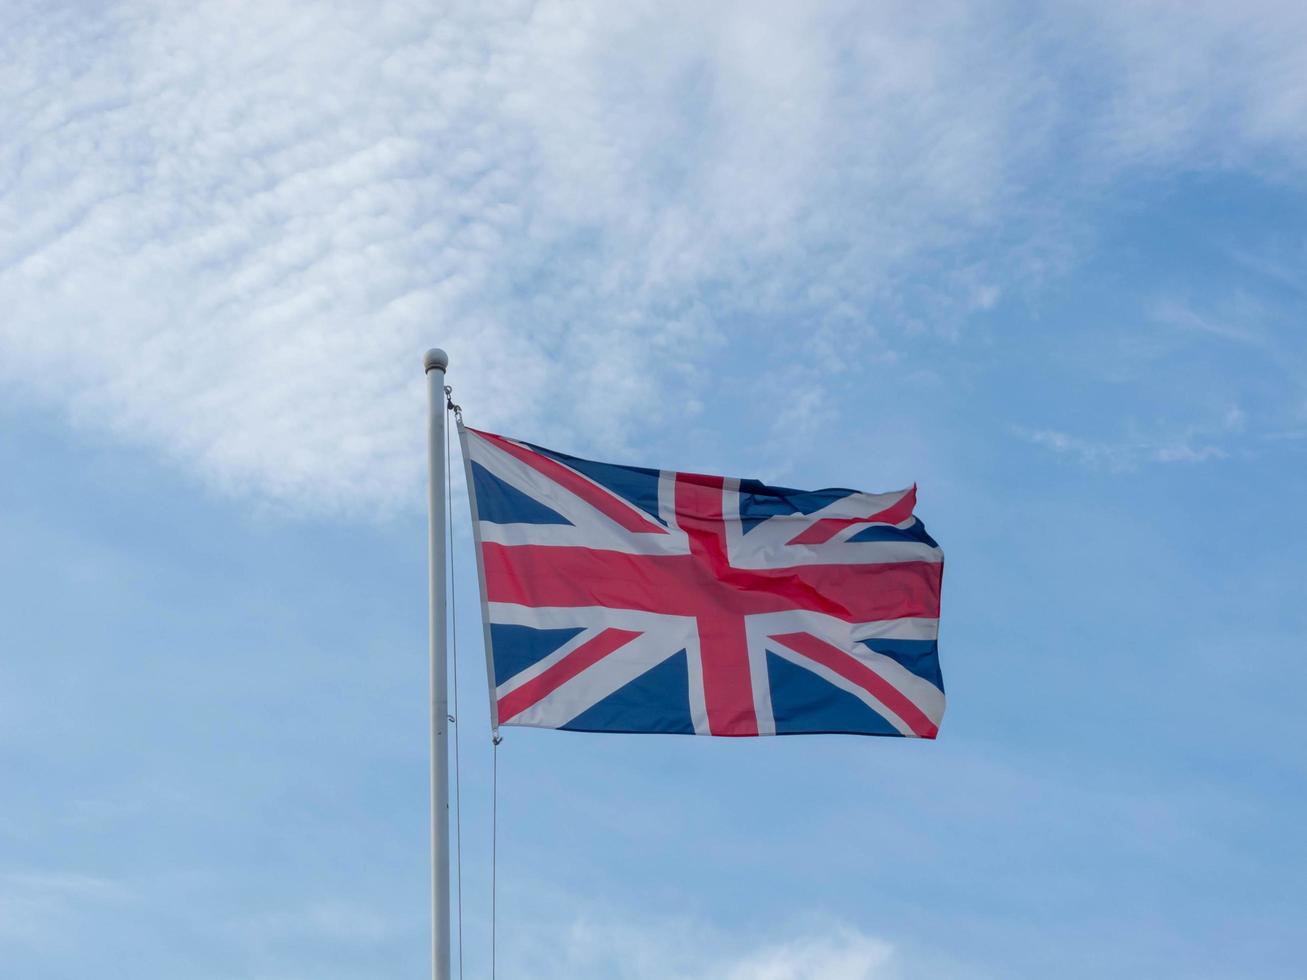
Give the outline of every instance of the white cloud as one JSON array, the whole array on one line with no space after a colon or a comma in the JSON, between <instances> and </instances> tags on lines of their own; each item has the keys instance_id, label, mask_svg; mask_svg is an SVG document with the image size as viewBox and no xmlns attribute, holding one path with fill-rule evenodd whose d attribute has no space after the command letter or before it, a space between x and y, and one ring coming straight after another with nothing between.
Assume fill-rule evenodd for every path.
<instances>
[{"instance_id":1,"label":"white cloud","mask_svg":"<svg viewBox=\"0 0 1307 980\"><path fill-rule=\"evenodd\" d=\"M532 930L524 937L514 932L502 952L505 972L547 980L595 977L607 980L776 980L897 980L908 975L902 958L891 944L839 923L830 923L821 928L799 931L781 939L773 935L765 939L722 932L697 921L624 920L610 913L582 915L568 923L551 922L547 941Z\"/></svg>"},{"instance_id":2,"label":"white cloud","mask_svg":"<svg viewBox=\"0 0 1307 980\"><path fill-rule=\"evenodd\" d=\"M180 5L139 0L86 10L31 3L6 7L0 82L0 379L88 425L169 455L218 487L300 507L357 510L416 503L422 463L420 352L435 342L450 350L460 399L478 424L553 435L611 449L699 400L714 384L711 358L774 344L794 345L814 373L831 357L885 356L895 319L943 324L993 304L1011 278L1039 272L1052 250L1027 248L1058 193L1133 166L1273 166L1288 173L1307 141L1307 45L1295 5L1117 5L1028 22L962 6L807 4L759 15L751 4L462 4L439 14L403 0L322 7L238 0ZM785 322L799 329L740 337L737 321Z\"/></svg>"},{"instance_id":3,"label":"white cloud","mask_svg":"<svg viewBox=\"0 0 1307 980\"><path fill-rule=\"evenodd\" d=\"M730 980L871 980L893 976L894 955L891 945L856 932L842 931L829 936L803 938L787 943L770 945L733 963L720 975Z\"/></svg>"},{"instance_id":4,"label":"white cloud","mask_svg":"<svg viewBox=\"0 0 1307 980\"><path fill-rule=\"evenodd\" d=\"M1109 159L1122 163L1173 163L1184 158L1190 168L1253 167L1267 174L1302 175L1302 150L1307 143L1307 69L1307 8L1291 0L1231 4L1220 0L1093 4L1082 42L1098 57L1105 110L1093 123L1095 140Z\"/></svg>"},{"instance_id":5,"label":"white cloud","mask_svg":"<svg viewBox=\"0 0 1307 980\"><path fill-rule=\"evenodd\" d=\"M1146 464L1199 463L1227 458L1232 453L1231 442L1246 426L1246 414L1238 405L1229 407L1220 420L1207 424L1189 426L1180 431L1143 434L1135 430L1117 439L1097 440L1089 439L1052 429L1033 430L1018 427L1014 432L1026 441L1053 451L1092 468L1114 471L1129 471Z\"/></svg>"}]
</instances>

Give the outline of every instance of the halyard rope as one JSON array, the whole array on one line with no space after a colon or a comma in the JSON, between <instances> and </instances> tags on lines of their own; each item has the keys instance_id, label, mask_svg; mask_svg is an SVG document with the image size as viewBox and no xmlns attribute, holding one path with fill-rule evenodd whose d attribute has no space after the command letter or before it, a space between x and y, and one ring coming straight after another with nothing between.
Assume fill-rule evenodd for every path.
<instances>
[{"instance_id":1,"label":"halyard rope","mask_svg":"<svg viewBox=\"0 0 1307 980\"><path fill-rule=\"evenodd\" d=\"M459 731L457 628L456 574L450 574L449 578L451 626L450 645L453 676L453 712L448 716L454 732L455 804L458 959L460 980L464 975L462 885L461 823L461 757ZM446 495L449 565L453 566L454 547L451 450L449 435L449 411L445 418L446 478ZM452 389L446 385L445 390L449 409L457 411L457 407L449 399Z\"/></svg>"},{"instance_id":2,"label":"halyard rope","mask_svg":"<svg viewBox=\"0 0 1307 980\"><path fill-rule=\"evenodd\" d=\"M497 943L497 823L497 766L498 748L503 737L496 732L492 734L492 870L491 893L492 903L491 926L492 937L491 962L491 980L495 980Z\"/></svg>"},{"instance_id":3,"label":"halyard rope","mask_svg":"<svg viewBox=\"0 0 1307 980\"><path fill-rule=\"evenodd\" d=\"M462 885L461 824L461 797L460 748L458 726L457 608L455 586L456 574L449 577L451 620L451 647L453 666L453 712L449 719L454 728L455 755L457 888L459 955L459 978L463 978ZM503 737L497 731L492 731L492 819L491 866L491 980L495 980L497 965L497 826L498 804L498 749ZM450 441L448 437L450 413L461 428L463 422L461 407L452 400L452 387L447 385L444 389L447 404L446 427L446 498L448 506L449 560L453 566L452 470Z\"/></svg>"}]
</instances>

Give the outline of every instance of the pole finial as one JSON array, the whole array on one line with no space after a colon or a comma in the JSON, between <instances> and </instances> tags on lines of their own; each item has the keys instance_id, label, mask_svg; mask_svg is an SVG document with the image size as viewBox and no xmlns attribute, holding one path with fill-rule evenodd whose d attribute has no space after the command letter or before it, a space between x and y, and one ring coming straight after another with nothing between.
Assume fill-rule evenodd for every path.
<instances>
[{"instance_id":1,"label":"pole finial","mask_svg":"<svg viewBox=\"0 0 1307 980\"><path fill-rule=\"evenodd\" d=\"M425 354L423 359L425 371L429 372L434 369L444 372L446 370L449 360L447 353L442 349L436 348L428 350Z\"/></svg>"}]
</instances>

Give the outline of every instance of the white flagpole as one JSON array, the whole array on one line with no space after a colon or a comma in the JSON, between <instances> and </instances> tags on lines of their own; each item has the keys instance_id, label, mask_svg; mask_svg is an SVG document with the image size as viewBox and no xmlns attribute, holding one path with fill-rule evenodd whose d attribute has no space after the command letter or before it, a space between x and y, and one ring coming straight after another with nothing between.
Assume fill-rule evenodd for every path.
<instances>
[{"instance_id":1,"label":"white flagpole","mask_svg":"<svg viewBox=\"0 0 1307 980\"><path fill-rule=\"evenodd\" d=\"M430 745L430 787L432 922L432 980L450 980L449 814L446 602L445 415L446 411L445 378L448 356L442 349L431 349L423 356L428 392L429 619L430 693L431 722Z\"/></svg>"}]
</instances>

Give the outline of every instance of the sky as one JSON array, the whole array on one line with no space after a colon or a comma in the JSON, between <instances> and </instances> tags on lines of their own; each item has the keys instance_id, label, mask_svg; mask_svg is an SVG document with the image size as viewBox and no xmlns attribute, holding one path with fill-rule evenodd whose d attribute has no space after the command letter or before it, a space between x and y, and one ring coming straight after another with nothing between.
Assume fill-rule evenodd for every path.
<instances>
[{"instance_id":1,"label":"sky","mask_svg":"<svg viewBox=\"0 0 1307 980\"><path fill-rule=\"evenodd\" d=\"M12 977L252 980L421 977L428 968L424 349L443 346L466 421L579 456L814 487L919 488L918 512L947 553L940 652L950 706L937 742L829 736L750 740L592 735L511 728L493 760L465 490L453 485L464 975L490 975L492 762L498 766L496 927L498 975L553 980L919 980L923 978L1301 978L1307 901L1307 724L1301 706L1307 644L1307 7L1291 2L653 4L6 0L0 16L0 957Z\"/></svg>"}]
</instances>

